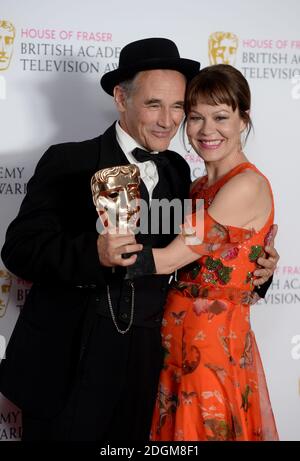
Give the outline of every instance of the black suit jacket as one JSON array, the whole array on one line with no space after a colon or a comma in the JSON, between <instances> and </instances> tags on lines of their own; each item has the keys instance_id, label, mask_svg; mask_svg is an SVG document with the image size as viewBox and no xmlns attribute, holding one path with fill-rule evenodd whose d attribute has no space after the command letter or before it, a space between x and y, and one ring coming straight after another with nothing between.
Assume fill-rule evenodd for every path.
<instances>
[{"instance_id":1,"label":"black suit jacket","mask_svg":"<svg viewBox=\"0 0 300 461\"><path fill-rule=\"evenodd\" d=\"M17 322L6 351L6 359L0 364L0 391L28 414L49 418L60 411L73 386L89 326L97 309L95 293L105 292L106 282L112 282L113 295L117 289L121 304L120 311L127 309L122 303L128 289L124 283L122 272L112 281L111 270L100 266L96 246L97 239L96 222L98 216L93 203L90 187L90 179L98 169L129 163L116 141L114 125L101 136L84 142L63 144L50 147L38 163L36 170L28 185L28 190L17 217L9 226L1 256L8 269L18 276L34 282ZM142 325L159 326L168 284L168 276L154 276L141 277L136 283L136 323ZM168 182L169 194L182 200L188 196L190 181L189 167L182 157L174 152L166 151L165 155L170 158L170 165L163 180ZM150 236L143 236L143 242L164 247L174 236Z\"/></svg>"}]
</instances>

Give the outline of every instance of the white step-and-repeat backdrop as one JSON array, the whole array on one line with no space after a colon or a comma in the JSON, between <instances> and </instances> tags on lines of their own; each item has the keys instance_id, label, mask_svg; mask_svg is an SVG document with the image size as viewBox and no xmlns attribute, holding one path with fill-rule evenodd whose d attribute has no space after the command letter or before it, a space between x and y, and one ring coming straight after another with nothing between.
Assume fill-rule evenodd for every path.
<instances>
[{"instance_id":1,"label":"white step-and-repeat backdrop","mask_svg":"<svg viewBox=\"0 0 300 461\"><path fill-rule=\"evenodd\" d=\"M115 119L116 115L111 98L102 91L99 82L101 75L117 66L120 50L128 42L147 37L168 37L176 42L182 56L202 61L202 68L214 62L229 62L242 71L248 80L253 94L252 116L255 130L248 142L245 150L248 156L271 180L276 200L276 220L280 230L275 244L282 257L273 284L264 301L252 308L252 322L264 364L271 399L281 440L300 440L300 260L299 215L300 141L299 136L300 114L300 0L225 0L186 0L117 1L77 0L24 1L1 2L0 16L0 247L4 241L7 226L15 216L26 191L26 185L38 160L50 144L66 141L81 140L98 135ZM30 286L27 282L11 277L0 260L0 353L2 354ZM21 412L0 396L0 441L19 439L21 430ZM172 144L190 163L194 179L203 173L203 163L190 153L186 152L179 137Z\"/></svg>"}]
</instances>

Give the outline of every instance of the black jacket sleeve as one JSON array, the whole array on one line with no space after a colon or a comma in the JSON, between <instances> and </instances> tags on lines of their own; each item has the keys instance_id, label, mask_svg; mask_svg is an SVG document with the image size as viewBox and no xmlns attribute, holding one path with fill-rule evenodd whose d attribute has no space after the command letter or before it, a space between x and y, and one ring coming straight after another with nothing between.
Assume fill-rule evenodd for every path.
<instances>
[{"instance_id":1,"label":"black jacket sleeve","mask_svg":"<svg viewBox=\"0 0 300 461\"><path fill-rule=\"evenodd\" d=\"M254 291L261 297L259 298L265 298L265 296L269 288L272 283L273 280L273 276L269 278L264 284L259 287L255 287Z\"/></svg>"},{"instance_id":2,"label":"black jacket sleeve","mask_svg":"<svg viewBox=\"0 0 300 461\"><path fill-rule=\"evenodd\" d=\"M27 194L23 201L18 215L8 228L1 256L5 264L10 271L20 277L33 282L43 283L49 280L59 283L85 287L103 284L105 268L101 267L98 256L97 247L96 214L90 196L90 188L89 183L92 172L87 168L75 168L71 165L72 161L66 155L65 149L52 145L40 160L33 176L28 184Z\"/></svg>"}]
</instances>

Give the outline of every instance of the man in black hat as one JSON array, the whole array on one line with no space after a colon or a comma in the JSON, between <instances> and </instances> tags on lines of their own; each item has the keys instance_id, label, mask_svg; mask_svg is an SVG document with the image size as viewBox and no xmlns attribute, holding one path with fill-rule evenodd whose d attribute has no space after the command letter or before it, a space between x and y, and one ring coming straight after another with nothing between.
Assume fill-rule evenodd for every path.
<instances>
[{"instance_id":1,"label":"man in black hat","mask_svg":"<svg viewBox=\"0 0 300 461\"><path fill-rule=\"evenodd\" d=\"M125 277L125 267L136 261L136 255L123 260L122 253L137 252L144 246L164 247L172 240L173 234L144 234L133 236L98 235L96 228L97 215L90 190L90 179L98 169L131 163L139 164L141 173L141 197L150 204L152 199L183 200L189 195L190 168L179 154L169 151L168 147L182 120L186 82L198 72L200 63L180 57L176 45L168 39L152 38L137 41L124 47L120 55L119 68L104 75L101 81L103 89L114 97L120 119L102 135L94 139L78 143L67 143L50 147L39 162L18 215L9 227L2 253L2 259L10 271L23 278L32 281L33 285L18 320L0 368L0 391L23 410L23 440L88 440L92 441L135 440L147 440L159 373L162 363L160 325L169 277L150 275L139 277L133 282Z\"/></svg>"}]
</instances>

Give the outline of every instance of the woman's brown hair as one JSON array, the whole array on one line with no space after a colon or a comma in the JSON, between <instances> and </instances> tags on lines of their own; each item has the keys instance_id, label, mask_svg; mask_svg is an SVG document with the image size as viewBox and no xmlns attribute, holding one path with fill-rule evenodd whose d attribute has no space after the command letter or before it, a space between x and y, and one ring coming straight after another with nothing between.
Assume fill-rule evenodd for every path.
<instances>
[{"instance_id":1,"label":"woman's brown hair","mask_svg":"<svg viewBox=\"0 0 300 461\"><path fill-rule=\"evenodd\" d=\"M185 112L187 116L192 109L199 101L211 105L225 104L231 107L234 112L237 108L241 119L245 122L247 129L246 140L253 125L249 114L251 103L251 92L247 80L239 70L230 65L224 64L217 64L202 69L193 79L189 84L187 88L185 102Z\"/></svg>"}]
</instances>

